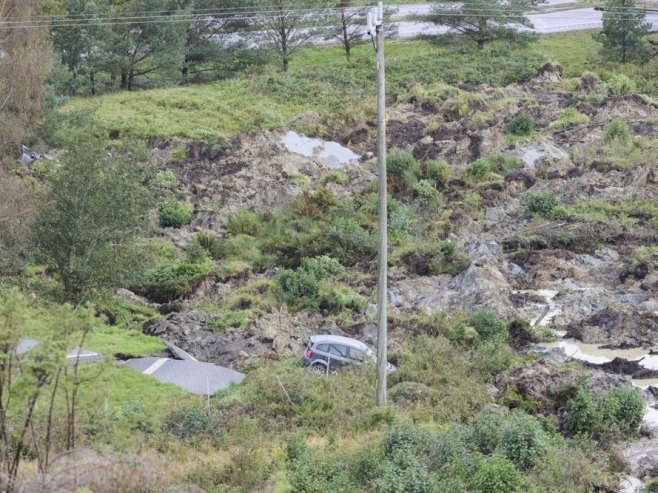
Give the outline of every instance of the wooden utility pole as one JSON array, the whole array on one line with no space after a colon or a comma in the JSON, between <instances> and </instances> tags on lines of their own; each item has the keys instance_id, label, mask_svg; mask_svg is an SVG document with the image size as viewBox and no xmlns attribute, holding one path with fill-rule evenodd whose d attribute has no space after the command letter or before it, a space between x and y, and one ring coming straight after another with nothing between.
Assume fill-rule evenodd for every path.
<instances>
[{"instance_id":1,"label":"wooden utility pole","mask_svg":"<svg viewBox=\"0 0 658 493\"><path fill-rule=\"evenodd\" d=\"M373 23L375 31L375 45L377 60L377 100L378 104L377 135L379 226L379 255L378 278L377 311L378 334L377 339L377 376L376 405L381 406L386 405L387 397L387 260L387 175L386 166L385 69L383 19L383 2L379 1L375 12L370 14L368 18L368 31L372 32Z\"/></svg>"}]
</instances>

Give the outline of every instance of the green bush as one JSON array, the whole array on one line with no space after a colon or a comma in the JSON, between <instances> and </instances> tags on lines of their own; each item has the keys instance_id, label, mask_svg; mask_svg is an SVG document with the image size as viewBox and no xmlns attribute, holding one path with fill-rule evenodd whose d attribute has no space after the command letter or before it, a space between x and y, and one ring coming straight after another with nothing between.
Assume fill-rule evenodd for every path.
<instances>
[{"instance_id":1,"label":"green bush","mask_svg":"<svg viewBox=\"0 0 658 493\"><path fill-rule=\"evenodd\" d=\"M160 205L159 210L159 223L161 227L166 228L166 227L179 228L190 223L193 216L193 210L192 205L172 200L169 200Z\"/></svg>"},{"instance_id":2,"label":"green bush","mask_svg":"<svg viewBox=\"0 0 658 493\"><path fill-rule=\"evenodd\" d=\"M166 170L164 171L158 171L154 177L152 181L152 187L159 189L172 189L176 187L178 180L175 174L170 170Z\"/></svg>"},{"instance_id":3,"label":"green bush","mask_svg":"<svg viewBox=\"0 0 658 493\"><path fill-rule=\"evenodd\" d=\"M348 176L346 172L340 171L331 171L320 178L320 182L322 185L326 185L330 183L345 184L348 182Z\"/></svg>"},{"instance_id":4,"label":"green bush","mask_svg":"<svg viewBox=\"0 0 658 493\"><path fill-rule=\"evenodd\" d=\"M365 229L354 219L338 217L330 224L327 233L327 242L332 248L335 255L345 264L354 264L368 257L377 251L377 246L376 239L370 232Z\"/></svg>"},{"instance_id":5,"label":"green bush","mask_svg":"<svg viewBox=\"0 0 658 493\"><path fill-rule=\"evenodd\" d=\"M505 422L505 416L497 412L485 412L478 416L469 428L469 442L473 443L482 454L487 455L493 454L497 449L501 440Z\"/></svg>"},{"instance_id":6,"label":"green bush","mask_svg":"<svg viewBox=\"0 0 658 493\"><path fill-rule=\"evenodd\" d=\"M468 319L469 325L473 327L482 341L487 341L491 340L500 341L506 341L509 337L507 322L504 320L499 318L491 312L486 310L479 310L471 315Z\"/></svg>"},{"instance_id":7,"label":"green bush","mask_svg":"<svg viewBox=\"0 0 658 493\"><path fill-rule=\"evenodd\" d=\"M229 216L226 228L230 236L245 235L255 236L259 231L262 224L259 215L253 212L242 208L241 210Z\"/></svg>"},{"instance_id":8,"label":"green bush","mask_svg":"<svg viewBox=\"0 0 658 493\"><path fill-rule=\"evenodd\" d=\"M630 130L628 124L622 120L617 119L612 121L607 130L604 139L606 143L609 143L616 140L617 141L625 144L629 142L630 138Z\"/></svg>"},{"instance_id":9,"label":"green bush","mask_svg":"<svg viewBox=\"0 0 658 493\"><path fill-rule=\"evenodd\" d=\"M348 286L325 282L321 284L318 295L318 302L319 308L325 310L333 312L340 312L347 309L360 313L364 311L368 301Z\"/></svg>"},{"instance_id":10,"label":"green bush","mask_svg":"<svg viewBox=\"0 0 658 493\"><path fill-rule=\"evenodd\" d=\"M614 74L607 82L608 92L609 96L624 96L632 93L636 91L636 83L631 78L624 74Z\"/></svg>"},{"instance_id":11,"label":"green bush","mask_svg":"<svg viewBox=\"0 0 658 493\"><path fill-rule=\"evenodd\" d=\"M490 160L483 158L477 160L469 165L463 172L463 180L470 184L476 184L501 180L502 177L493 172L492 166Z\"/></svg>"},{"instance_id":12,"label":"green bush","mask_svg":"<svg viewBox=\"0 0 658 493\"><path fill-rule=\"evenodd\" d=\"M345 272L345 268L335 259L328 256L325 255L317 257L308 257L303 259L302 262L301 268L312 275L319 280L323 280L331 276L341 274Z\"/></svg>"},{"instance_id":13,"label":"green bush","mask_svg":"<svg viewBox=\"0 0 658 493\"><path fill-rule=\"evenodd\" d=\"M529 115L525 114L519 114L512 119L507 125L505 131L508 134L519 136L526 136L531 135L535 128L535 123L533 118Z\"/></svg>"},{"instance_id":14,"label":"green bush","mask_svg":"<svg viewBox=\"0 0 658 493\"><path fill-rule=\"evenodd\" d=\"M179 262L171 264L165 264L154 269L148 270L145 274L138 291L148 298L160 303L169 302L188 294L195 282L210 274L215 266L210 262L195 263L189 262Z\"/></svg>"},{"instance_id":15,"label":"green bush","mask_svg":"<svg viewBox=\"0 0 658 493\"><path fill-rule=\"evenodd\" d=\"M185 439L211 430L208 417L208 413L204 410L195 406L177 409L168 416L165 420L165 428L169 430L174 436L181 439Z\"/></svg>"},{"instance_id":16,"label":"green bush","mask_svg":"<svg viewBox=\"0 0 658 493\"><path fill-rule=\"evenodd\" d=\"M646 403L641 391L637 388L629 385L622 387L614 388L604 396L600 403L600 408L603 422L607 421L613 423L619 429L622 434L627 435L636 431L642 423Z\"/></svg>"},{"instance_id":17,"label":"green bush","mask_svg":"<svg viewBox=\"0 0 658 493\"><path fill-rule=\"evenodd\" d=\"M481 462L477 472L473 478L473 482L475 489L478 493L509 493L519 491L523 484L521 475L512 462L502 455L495 454L485 458Z\"/></svg>"},{"instance_id":18,"label":"green bush","mask_svg":"<svg viewBox=\"0 0 658 493\"><path fill-rule=\"evenodd\" d=\"M568 404L569 409L565 423L568 430L573 433L587 435L599 440L608 440L620 436L627 436L637 431L642 422L646 403L640 390L631 386L613 388L604 396L597 400L583 388L579 388Z\"/></svg>"},{"instance_id":19,"label":"green bush","mask_svg":"<svg viewBox=\"0 0 658 493\"><path fill-rule=\"evenodd\" d=\"M499 450L521 470L529 470L539 462L546 452L548 444L548 437L538 421L533 417L523 412L516 412L511 419L507 421L503 429L500 439Z\"/></svg>"},{"instance_id":20,"label":"green bush","mask_svg":"<svg viewBox=\"0 0 658 493\"><path fill-rule=\"evenodd\" d=\"M424 163L424 177L437 185L445 186L451 178L452 172L450 165L448 163L441 161L429 160Z\"/></svg>"},{"instance_id":21,"label":"green bush","mask_svg":"<svg viewBox=\"0 0 658 493\"><path fill-rule=\"evenodd\" d=\"M550 123L548 127L551 130L556 131L562 131L574 125L581 124L586 124L590 122L589 116L581 113L574 107L568 107L558 119Z\"/></svg>"},{"instance_id":22,"label":"green bush","mask_svg":"<svg viewBox=\"0 0 658 493\"><path fill-rule=\"evenodd\" d=\"M340 461L321 450L312 450L307 447L302 434L297 434L288 441L286 448L286 452L288 468L286 476L295 493L318 493L328 491L338 493L348 493L352 490L348 477L346 466Z\"/></svg>"},{"instance_id":23,"label":"green bush","mask_svg":"<svg viewBox=\"0 0 658 493\"><path fill-rule=\"evenodd\" d=\"M220 257L221 244L216 234L212 231L200 231L194 235L193 241L206 251L212 258L216 259Z\"/></svg>"},{"instance_id":24,"label":"green bush","mask_svg":"<svg viewBox=\"0 0 658 493\"><path fill-rule=\"evenodd\" d=\"M387 154L387 176L393 193L398 194L405 194L417 181L420 170L420 165L410 152L394 149Z\"/></svg>"},{"instance_id":25,"label":"green bush","mask_svg":"<svg viewBox=\"0 0 658 493\"><path fill-rule=\"evenodd\" d=\"M587 434L591 431L599 428L600 426L597 408L597 403L593 396L580 386L575 395L569 400L569 412L565 423L568 430L575 434Z\"/></svg>"},{"instance_id":26,"label":"green bush","mask_svg":"<svg viewBox=\"0 0 658 493\"><path fill-rule=\"evenodd\" d=\"M561 205L557 198L551 193L536 194L532 193L526 193L521 200L521 204L528 216L533 217L540 217L549 219L553 217L554 211Z\"/></svg>"},{"instance_id":27,"label":"green bush","mask_svg":"<svg viewBox=\"0 0 658 493\"><path fill-rule=\"evenodd\" d=\"M416 183L413 188L414 194L420 204L429 208L434 208L438 206L440 201L441 195L432 183L431 181L423 179Z\"/></svg>"},{"instance_id":28,"label":"green bush","mask_svg":"<svg viewBox=\"0 0 658 493\"><path fill-rule=\"evenodd\" d=\"M385 458L391 459L395 457L397 453L401 451L410 452L415 452L426 447L429 443L430 437L429 433L421 427L408 422L402 422L389 427L386 431L382 440L382 447Z\"/></svg>"},{"instance_id":29,"label":"green bush","mask_svg":"<svg viewBox=\"0 0 658 493\"><path fill-rule=\"evenodd\" d=\"M313 309L317 308L317 299L319 292L320 285L318 280L313 274L301 269L294 270L284 269L277 275L277 284L286 302L293 306L301 306L308 309Z\"/></svg>"},{"instance_id":30,"label":"green bush","mask_svg":"<svg viewBox=\"0 0 658 493\"><path fill-rule=\"evenodd\" d=\"M374 491L377 493L433 493L438 492L436 478L428 470L421 459L414 454L407 451L402 450L397 452L391 460L384 462L381 466L380 473L374 482Z\"/></svg>"}]
</instances>

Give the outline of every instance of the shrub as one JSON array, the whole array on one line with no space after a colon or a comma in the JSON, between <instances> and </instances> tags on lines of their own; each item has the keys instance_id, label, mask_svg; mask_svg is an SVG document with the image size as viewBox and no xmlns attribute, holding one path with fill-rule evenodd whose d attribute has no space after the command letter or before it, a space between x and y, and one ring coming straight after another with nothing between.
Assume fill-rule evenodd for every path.
<instances>
[{"instance_id":1,"label":"shrub","mask_svg":"<svg viewBox=\"0 0 658 493\"><path fill-rule=\"evenodd\" d=\"M508 134L519 136L526 136L531 135L535 128L535 123L533 118L529 115L525 114L519 114L512 119L507 125L505 131Z\"/></svg>"},{"instance_id":2,"label":"shrub","mask_svg":"<svg viewBox=\"0 0 658 493\"><path fill-rule=\"evenodd\" d=\"M147 271L138 289L143 295L157 302L168 302L181 297L187 294L195 282L210 274L214 266L211 262L196 263L188 262L180 262L171 264L165 264L154 269Z\"/></svg>"},{"instance_id":3,"label":"shrub","mask_svg":"<svg viewBox=\"0 0 658 493\"><path fill-rule=\"evenodd\" d=\"M573 125L582 124L586 124L590 122L590 118L586 115L581 113L574 107L568 107L558 119L550 123L548 128L556 132L565 130Z\"/></svg>"},{"instance_id":4,"label":"shrub","mask_svg":"<svg viewBox=\"0 0 658 493\"><path fill-rule=\"evenodd\" d=\"M334 275L345 273L345 269L335 258L324 255L317 257L308 257L303 259L301 268L305 271L313 275L317 280L322 280Z\"/></svg>"},{"instance_id":5,"label":"shrub","mask_svg":"<svg viewBox=\"0 0 658 493\"><path fill-rule=\"evenodd\" d=\"M580 387L568 404L569 410L566 421L567 429L573 433L579 433L592 436L597 439L611 439L618 435L626 436L636 431L642 422L646 403L640 390L631 386L613 388L607 394L597 401L593 396Z\"/></svg>"},{"instance_id":6,"label":"shrub","mask_svg":"<svg viewBox=\"0 0 658 493\"><path fill-rule=\"evenodd\" d=\"M469 165L464 171L463 178L467 183L474 184L500 180L502 178L493 172L491 162L485 158L477 160Z\"/></svg>"},{"instance_id":7,"label":"shrub","mask_svg":"<svg viewBox=\"0 0 658 493\"><path fill-rule=\"evenodd\" d=\"M166 227L179 228L190 223L193 215L192 205L172 200L169 200L160 205L159 212L159 223L161 227L166 228Z\"/></svg>"},{"instance_id":8,"label":"shrub","mask_svg":"<svg viewBox=\"0 0 658 493\"><path fill-rule=\"evenodd\" d=\"M361 227L359 223L353 219L338 217L331 224L327 232L327 241L332 247L334 252L341 260L344 264L353 264L373 254L377 251L377 246L375 237L368 231Z\"/></svg>"},{"instance_id":9,"label":"shrub","mask_svg":"<svg viewBox=\"0 0 658 493\"><path fill-rule=\"evenodd\" d=\"M187 407L176 410L169 415L165 421L165 426L176 438L185 439L210 430L211 428L209 424L208 415L204 410L198 407Z\"/></svg>"},{"instance_id":10,"label":"shrub","mask_svg":"<svg viewBox=\"0 0 658 493\"><path fill-rule=\"evenodd\" d=\"M587 434L591 431L600 427L599 419L597 411L597 404L593 396L581 387L579 387L574 397L568 402L569 412L565 423L568 430L576 434Z\"/></svg>"},{"instance_id":11,"label":"shrub","mask_svg":"<svg viewBox=\"0 0 658 493\"><path fill-rule=\"evenodd\" d=\"M420 180L413 187L414 194L420 204L428 208L437 207L439 203L441 195L432 183L428 180Z\"/></svg>"},{"instance_id":12,"label":"shrub","mask_svg":"<svg viewBox=\"0 0 658 493\"><path fill-rule=\"evenodd\" d=\"M242 208L241 210L229 216L226 228L230 236L245 235L255 236L260 229L262 223L259 217L256 213Z\"/></svg>"},{"instance_id":13,"label":"shrub","mask_svg":"<svg viewBox=\"0 0 658 493\"><path fill-rule=\"evenodd\" d=\"M154 177L152 183L152 187L159 189L172 189L178 184L178 180L175 174L170 170L166 170L164 171L158 171Z\"/></svg>"},{"instance_id":14,"label":"shrub","mask_svg":"<svg viewBox=\"0 0 658 493\"><path fill-rule=\"evenodd\" d=\"M602 416L602 421L612 423L625 435L635 432L642 423L646 402L641 392L637 387L629 386L614 388L604 396L600 403L600 407Z\"/></svg>"},{"instance_id":15,"label":"shrub","mask_svg":"<svg viewBox=\"0 0 658 493\"><path fill-rule=\"evenodd\" d=\"M606 132L604 139L606 143L609 143L616 140L625 144L629 142L630 136L630 130L628 124L622 120L613 120L609 126Z\"/></svg>"},{"instance_id":16,"label":"shrub","mask_svg":"<svg viewBox=\"0 0 658 493\"><path fill-rule=\"evenodd\" d=\"M382 440L382 446L385 457L389 459L394 458L399 451L414 452L427 446L430 437L427 431L418 426L408 422L402 422L389 427L386 431Z\"/></svg>"},{"instance_id":17,"label":"shrub","mask_svg":"<svg viewBox=\"0 0 658 493\"><path fill-rule=\"evenodd\" d=\"M608 92L609 96L622 96L630 94L636 91L636 83L630 78L624 74L614 74L607 82Z\"/></svg>"},{"instance_id":18,"label":"shrub","mask_svg":"<svg viewBox=\"0 0 658 493\"><path fill-rule=\"evenodd\" d=\"M317 298L319 291L319 281L313 274L301 269L293 270L283 269L277 277L277 283L283 295L284 300L292 306L302 306L309 309L315 309L317 306Z\"/></svg>"},{"instance_id":19,"label":"shrub","mask_svg":"<svg viewBox=\"0 0 658 493\"><path fill-rule=\"evenodd\" d=\"M346 172L340 171L331 171L320 178L320 182L322 185L326 185L330 183L345 184L348 182L348 176Z\"/></svg>"},{"instance_id":20,"label":"shrub","mask_svg":"<svg viewBox=\"0 0 658 493\"><path fill-rule=\"evenodd\" d=\"M499 448L501 452L521 470L529 470L543 457L547 449L547 435L542 428L540 423L533 417L522 412L515 412L512 419L508 420L501 435Z\"/></svg>"},{"instance_id":21,"label":"shrub","mask_svg":"<svg viewBox=\"0 0 658 493\"><path fill-rule=\"evenodd\" d=\"M509 493L517 491L522 487L522 477L512 462L502 455L495 454L483 459L473 480L475 490L479 493Z\"/></svg>"},{"instance_id":22,"label":"shrub","mask_svg":"<svg viewBox=\"0 0 658 493\"><path fill-rule=\"evenodd\" d=\"M421 458L407 451L399 451L393 459L382 464L380 475L375 481L375 486L374 491L377 493L397 493L401 492L420 493L433 493L437 491L436 478L428 471Z\"/></svg>"},{"instance_id":23,"label":"shrub","mask_svg":"<svg viewBox=\"0 0 658 493\"><path fill-rule=\"evenodd\" d=\"M521 204L528 216L533 217L552 218L553 213L556 208L561 205L557 198L551 193L535 194L531 193L527 193L522 197Z\"/></svg>"},{"instance_id":24,"label":"shrub","mask_svg":"<svg viewBox=\"0 0 658 493\"><path fill-rule=\"evenodd\" d=\"M348 286L341 285L337 285L330 283L322 283L319 290L318 297L318 304L321 309L335 312L339 312L348 309L358 313L363 312L367 304L367 300Z\"/></svg>"},{"instance_id":25,"label":"shrub","mask_svg":"<svg viewBox=\"0 0 658 493\"><path fill-rule=\"evenodd\" d=\"M473 443L482 454L489 455L495 452L499 445L502 435L505 422L505 418L501 413L495 412L485 412L477 417L470 427L469 441Z\"/></svg>"},{"instance_id":26,"label":"shrub","mask_svg":"<svg viewBox=\"0 0 658 493\"><path fill-rule=\"evenodd\" d=\"M400 255L400 260L407 268L411 272L418 275L432 275L447 274L456 275L466 269L470 264L470 259L466 256L458 252L454 243L450 242L440 242L437 244L419 244L415 243L410 251L405 252Z\"/></svg>"},{"instance_id":27,"label":"shrub","mask_svg":"<svg viewBox=\"0 0 658 493\"><path fill-rule=\"evenodd\" d=\"M433 160L429 160L425 162L424 169L424 177L432 182L436 185L446 185L450 179L452 172L449 164L445 162L441 162Z\"/></svg>"},{"instance_id":28,"label":"shrub","mask_svg":"<svg viewBox=\"0 0 658 493\"><path fill-rule=\"evenodd\" d=\"M405 193L416 183L420 169L420 165L416 160L411 153L397 149L393 149L387 156L387 175L392 188L393 193Z\"/></svg>"},{"instance_id":29,"label":"shrub","mask_svg":"<svg viewBox=\"0 0 658 493\"><path fill-rule=\"evenodd\" d=\"M507 340L509 335L506 321L497 317L495 314L486 310L481 310L476 312L469 317L468 322L476 331L480 339L484 341L493 340Z\"/></svg>"},{"instance_id":30,"label":"shrub","mask_svg":"<svg viewBox=\"0 0 658 493\"><path fill-rule=\"evenodd\" d=\"M221 244L216 235L213 231L201 231L196 233L192 241L196 242L200 246L213 258L217 259L220 255Z\"/></svg>"}]
</instances>

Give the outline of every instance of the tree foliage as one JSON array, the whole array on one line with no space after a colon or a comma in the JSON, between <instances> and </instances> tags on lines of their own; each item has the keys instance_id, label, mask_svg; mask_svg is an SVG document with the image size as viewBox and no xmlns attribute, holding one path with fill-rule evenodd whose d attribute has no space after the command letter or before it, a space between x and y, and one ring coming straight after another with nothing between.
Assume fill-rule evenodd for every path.
<instances>
[{"instance_id":1,"label":"tree foliage","mask_svg":"<svg viewBox=\"0 0 658 493\"><path fill-rule=\"evenodd\" d=\"M68 298L78 302L84 301L94 289L119 286L136 272L136 266L131 265L137 258L132 251L136 233L142 228L148 195L141 183L139 170L125 158L107 156L99 142L84 143L69 153L60 169L50 177L46 203L40 210L35 223L35 236L37 244L47 259L53 263Z\"/></svg>"},{"instance_id":2,"label":"tree foliage","mask_svg":"<svg viewBox=\"0 0 658 493\"><path fill-rule=\"evenodd\" d=\"M19 145L28 143L44 112L44 83L49 71L50 49L47 30L42 28L30 27L40 5L40 0L2 0L0 4L0 24L10 21L17 23L15 27L0 30L0 156L16 154Z\"/></svg>"},{"instance_id":3,"label":"tree foliage","mask_svg":"<svg viewBox=\"0 0 658 493\"><path fill-rule=\"evenodd\" d=\"M607 0L602 20L603 28L601 32L595 36L595 39L602 43L601 54L606 60L625 63L634 62L645 63L651 56L651 50L644 38L650 31L651 25L645 21L647 12L636 7L635 0Z\"/></svg>"},{"instance_id":4,"label":"tree foliage","mask_svg":"<svg viewBox=\"0 0 658 493\"><path fill-rule=\"evenodd\" d=\"M522 13L528 8L542 2L543 0L465 0L457 4L437 3L424 19L454 31L476 42L478 49L482 49L486 43L499 39L526 41L532 36L528 33L519 31L517 26L532 27L531 21Z\"/></svg>"},{"instance_id":5,"label":"tree foliage","mask_svg":"<svg viewBox=\"0 0 658 493\"><path fill-rule=\"evenodd\" d=\"M24 264L29 255L29 229L34 212L33 208L34 204L30 192L19 178L0 168L0 211L0 275L16 273Z\"/></svg>"}]
</instances>

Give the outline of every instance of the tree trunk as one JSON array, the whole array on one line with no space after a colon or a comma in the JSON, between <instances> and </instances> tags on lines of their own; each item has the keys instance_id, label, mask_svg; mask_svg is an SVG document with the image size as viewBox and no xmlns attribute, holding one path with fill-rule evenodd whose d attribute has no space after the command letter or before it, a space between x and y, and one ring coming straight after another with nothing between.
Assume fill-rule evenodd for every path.
<instances>
[{"instance_id":1,"label":"tree trunk","mask_svg":"<svg viewBox=\"0 0 658 493\"><path fill-rule=\"evenodd\" d=\"M91 71L93 72L90 72L90 86L91 94L94 95L96 94L95 77L95 72Z\"/></svg>"},{"instance_id":2,"label":"tree trunk","mask_svg":"<svg viewBox=\"0 0 658 493\"><path fill-rule=\"evenodd\" d=\"M343 38L343 42L346 55L346 58L349 60L351 56L351 48L347 29L348 27L347 20L345 16L344 5L341 9L341 22Z\"/></svg>"},{"instance_id":3,"label":"tree trunk","mask_svg":"<svg viewBox=\"0 0 658 493\"><path fill-rule=\"evenodd\" d=\"M484 40L480 39L478 39L477 42L477 46L478 50L482 50L484 48L485 42Z\"/></svg>"},{"instance_id":4,"label":"tree trunk","mask_svg":"<svg viewBox=\"0 0 658 493\"><path fill-rule=\"evenodd\" d=\"M124 89L128 89L128 74L126 70L124 69L122 69L121 74L121 88Z\"/></svg>"}]
</instances>

